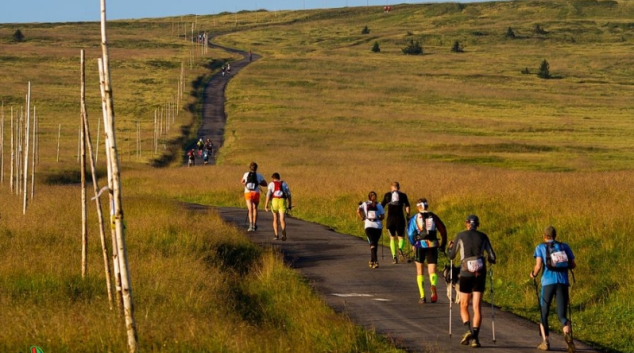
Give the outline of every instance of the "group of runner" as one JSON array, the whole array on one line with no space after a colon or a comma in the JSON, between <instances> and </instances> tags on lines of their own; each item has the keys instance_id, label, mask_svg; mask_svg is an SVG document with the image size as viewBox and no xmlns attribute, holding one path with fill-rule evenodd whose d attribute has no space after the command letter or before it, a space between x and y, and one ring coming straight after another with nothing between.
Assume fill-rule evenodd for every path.
<instances>
[{"instance_id":1,"label":"group of runner","mask_svg":"<svg viewBox=\"0 0 634 353\"><path fill-rule=\"evenodd\" d=\"M404 255L405 237L406 233L416 267L416 282L420 293L419 304L427 303L424 287L424 263L427 262L431 293L430 300L432 304L438 300L436 267L438 260L439 249L452 261L460 254L459 287L459 298L461 319L467 330L459 343L476 348L480 346L479 335L482 319L481 308L482 296L485 290L487 273L487 262L492 266L497 260L488 235L478 230L480 223L478 216L472 214L465 218L465 229L457 234L455 238L447 244L447 229L439 216L430 211L427 199L423 198L418 199L416 204L418 212L410 217L410 204L407 195L400 191L399 182L393 182L390 191L385 194L382 201L378 203L376 191L369 192L367 201L358 203L357 215L364 223L365 233L370 246L370 256L369 267L376 270L379 266L377 251L383 228L382 221L386 218L386 226L390 239L390 247L393 264L412 261ZM543 231L543 242L536 247L534 252L535 264L530 274L537 289L536 278L542 270L541 284L542 289L538 299L541 314L540 327L542 341L537 348L544 351L550 350L548 318L552 301L556 296L557 304L557 314L560 321L569 353L575 352L570 319L566 315L566 309L569 305L569 282L568 272L576 267L574 255L567 244L556 241L556 229L550 225ZM473 318L470 314L469 306L472 302Z\"/></svg>"},{"instance_id":2,"label":"group of runner","mask_svg":"<svg viewBox=\"0 0 634 353\"><path fill-rule=\"evenodd\" d=\"M249 223L248 232L252 232L257 231L257 227L258 207L260 200L261 187L267 187L265 206L265 211L269 212L269 205L273 216L273 220L274 240L279 240L281 235L281 240L285 242L287 238L285 214L292 209L292 202L291 193L288 184L280 178L280 174L276 172L271 175L272 181L268 184L263 176L257 172L258 166L256 162L251 162L249 166L249 171L243 175L241 182L244 186L244 196L248 212L247 218Z\"/></svg>"},{"instance_id":3,"label":"group of runner","mask_svg":"<svg viewBox=\"0 0 634 353\"><path fill-rule=\"evenodd\" d=\"M198 151L196 153L196 148L192 148L191 150L187 152L188 162L188 167L194 166L196 158L202 158L204 165L207 165L209 161L209 157L213 155L214 146L209 138L204 141L203 142L203 138L200 138L196 145Z\"/></svg>"}]
</instances>

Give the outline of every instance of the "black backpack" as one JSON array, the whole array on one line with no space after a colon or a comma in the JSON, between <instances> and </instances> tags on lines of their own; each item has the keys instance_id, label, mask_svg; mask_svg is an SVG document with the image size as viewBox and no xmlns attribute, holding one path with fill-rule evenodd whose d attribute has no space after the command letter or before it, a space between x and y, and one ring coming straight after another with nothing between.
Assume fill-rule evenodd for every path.
<instances>
[{"instance_id":1,"label":"black backpack","mask_svg":"<svg viewBox=\"0 0 634 353\"><path fill-rule=\"evenodd\" d=\"M246 187L251 190L257 190L258 184L257 174L254 172L249 172L246 179Z\"/></svg>"},{"instance_id":2,"label":"black backpack","mask_svg":"<svg viewBox=\"0 0 634 353\"><path fill-rule=\"evenodd\" d=\"M546 243L546 266L550 271L561 272L567 272L569 268L569 260L564 248L563 244L555 241Z\"/></svg>"}]
</instances>

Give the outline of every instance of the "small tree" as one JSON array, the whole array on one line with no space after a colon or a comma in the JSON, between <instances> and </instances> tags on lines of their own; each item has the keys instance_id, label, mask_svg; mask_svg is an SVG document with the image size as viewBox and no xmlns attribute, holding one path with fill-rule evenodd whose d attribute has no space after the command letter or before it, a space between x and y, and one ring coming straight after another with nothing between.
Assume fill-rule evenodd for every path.
<instances>
[{"instance_id":1,"label":"small tree","mask_svg":"<svg viewBox=\"0 0 634 353\"><path fill-rule=\"evenodd\" d=\"M370 32L370 31L367 25L362 29L361 34L369 34Z\"/></svg>"},{"instance_id":2,"label":"small tree","mask_svg":"<svg viewBox=\"0 0 634 353\"><path fill-rule=\"evenodd\" d=\"M419 55L423 54L423 49L419 42L418 41L410 40L408 45L404 48L402 50L404 54L409 55Z\"/></svg>"},{"instance_id":3,"label":"small tree","mask_svg":"<svg viewBox=\"0 0 634 353\"><path fill-rule=\"evenodd\" d=\"M19 28L13 35L13 40L16 42L20 42L24 41L24 36L20 30Z\"/></svg>"},{"instance_id":4,"label":"small tree","mask_svg":"<svg viewBox=\"0 0 634 353\"><path fill-rule=\"evenodd\" d=\"M551 75L549 71L549 63L544 59L541 64L539 68L538 77L542 78L543 79L547 79L551 78Z\"/></svg>"},{"instance_id":5,"label":"small tree","mask_svg":"<svg viewBox=\"0 0 634 353\"><path fill-rule=\"evenodd\" d=\"M507 31L505 35L506 38L515 39L516 37L515 33L514 32L511 27L508 27Z\"/></svg>"},{"instance_id":6,"label":"small tree","mask_svg":"<svg viewBox=\"0 0 634 353\"><path fill-rule=\"evenodd\" d=\"M464 50L462 46L460 45L459 41L456 40L454 43L454 44L451 49L452 52L460 53L464 52Z\"/></svg>"},{"instance_id":7,"label":"small tree","mask_svg":"<svg viewBox=\"0 0 634 353\"><path fill-rule=\"evenodd\" d=\"M381 50L378 42L376 41L375 41L373 46L371 50L376 53L380 52L380 50Z\"/></svg>"}]
</instances>

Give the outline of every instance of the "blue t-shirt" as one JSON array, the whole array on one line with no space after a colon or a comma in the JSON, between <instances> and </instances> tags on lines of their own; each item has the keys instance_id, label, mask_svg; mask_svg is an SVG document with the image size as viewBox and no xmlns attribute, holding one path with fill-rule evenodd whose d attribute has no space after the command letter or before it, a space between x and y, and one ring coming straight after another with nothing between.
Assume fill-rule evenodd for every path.
<instances>
[{"instance_id":1,"label":"blue t-shirt","mask_svg":"<svg viewBox=\"0 0 634 353\"><path fill-rule=\"evenodd\" d=\"M543 264L543 272L541 282L542 287L545 286L555 284L562 284L569 285L568 271L553 271L548 269L546 265L547 251L547 243L540 243L535 249L534 254L534 258L541 257ZM567 256L569 262L575 258L569 246L565 243L558 242L554 245L556 250L561 250L565 252Z\"/></svg>"}]
</instances>

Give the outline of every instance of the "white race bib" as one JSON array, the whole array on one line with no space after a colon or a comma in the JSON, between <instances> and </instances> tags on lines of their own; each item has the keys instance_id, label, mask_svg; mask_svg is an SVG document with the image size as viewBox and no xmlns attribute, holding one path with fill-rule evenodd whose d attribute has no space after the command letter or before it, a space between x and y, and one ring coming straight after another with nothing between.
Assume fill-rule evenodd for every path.
<instances>
[{"instance_id":1,"label":"white race bib","mask_svg":"<svg viewBox=\"0 0 634 353\"><path fill-rule=\"evenodd\" d=\"M467 267L468 271L474 273L480 271L483 267L483 262L481 258L479 258L475 260L471 260L467 261Z\"/></svg>"},{"instance_id":2,"label":"white race bib","mask_svg":"<svg viewBox=\"0 0 634 353\"><path fill-rule=\"evenodd\" d=\"M375 220L376 218L376 211L372 210L368 210L367 212L367 216L366 218L370 220Z\"/></svg>"},{"instance_id":3,"label":"white race bib","mask_svg":"<svg viewBox=\"0 0 634 353\"><path fill-rule=\"evenodd\" d=\"M567 255L565 251L556 251L558 252L554 252L550 255L553 266L555 266L560 263L567 263L568 259Z\"/></svg>"}]
</instances>

